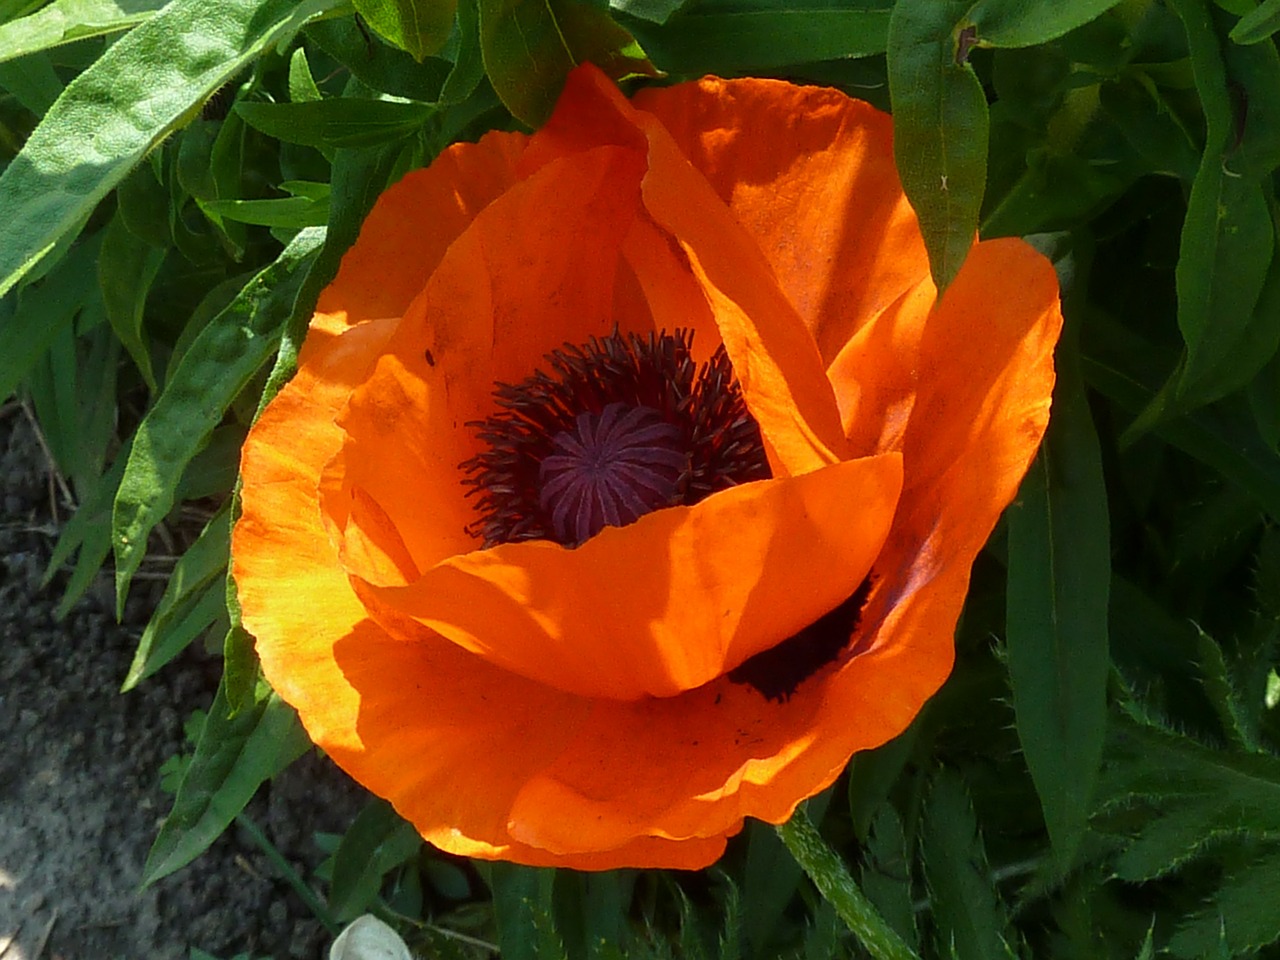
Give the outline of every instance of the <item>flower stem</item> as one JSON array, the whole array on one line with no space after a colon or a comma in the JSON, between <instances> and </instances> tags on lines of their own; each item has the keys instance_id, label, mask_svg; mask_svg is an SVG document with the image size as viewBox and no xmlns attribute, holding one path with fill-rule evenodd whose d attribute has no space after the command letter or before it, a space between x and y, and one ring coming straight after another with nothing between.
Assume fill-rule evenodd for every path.
<instances>
[{"instance_id":1,"label":"flower stem","mask_svg":"<svg viewBox=\"0 0 1280 960\"><path fill-rule=\"evenodd\" d=\"M854 881L843 862L821 837L802 805L797 809L789 821L776 827L778 834L794 858L851 931L876 960L919 960L918 956L882 918Z\"/></svg>"}]
</instances>

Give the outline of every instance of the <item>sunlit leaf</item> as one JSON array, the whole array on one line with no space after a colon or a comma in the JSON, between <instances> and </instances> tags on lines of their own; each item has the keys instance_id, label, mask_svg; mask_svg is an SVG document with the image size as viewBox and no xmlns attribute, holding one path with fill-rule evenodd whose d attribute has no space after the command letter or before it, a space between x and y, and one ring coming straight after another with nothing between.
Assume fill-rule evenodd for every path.
<instances>
[{"instance_id":1,"label":"sunlit leaf","mask_svg":"<svg viewBox=\"0 0 1280 960\"><path fill-rule=\"evenodd\" d=\"M0 295L5 292L83 223L95 206L160 140L189 120L199 105L264 50L288 36L313 15L336 6L341 0L228 0L215 4L202 0L175 0L129 33L72 82L0 177L0 221L6 225L0 236Z\"/></svg>"},{"instance_id":2,"label":"sunlit leaf","mask_svg":"<svg viewBox=\"0 0 1280 960\"><path fill-rule=\"evenodd\" d=\"M370 27L394 45L406 51L419 61L439 50L448 38L454 19L456 0L353 0L354 9L368 22Z\"/></svg>"}]
</instances>

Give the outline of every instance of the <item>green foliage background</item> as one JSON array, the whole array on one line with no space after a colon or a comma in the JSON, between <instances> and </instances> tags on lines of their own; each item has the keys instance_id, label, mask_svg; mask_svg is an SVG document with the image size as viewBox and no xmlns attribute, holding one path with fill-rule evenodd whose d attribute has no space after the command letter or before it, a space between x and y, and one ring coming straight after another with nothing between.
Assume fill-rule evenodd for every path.
<instances>
[{"instance_id":1,"label":"green foliage background","mask_svg":"<svg viewBox=\"0 0 1280 960\"><path fill-rule=\"evenodd\" d=\"M379 192L453 141L541 122L572 64L593 59L630 85L719 72L831 85L893 111L897 161L941 286L956 275L973 234L1029 236L1058 266L1067 320L1050 434L1019 495L975 569L953 677L903 736L854 760L848 774L779 834L753 823L715 870L697 876L628 871L591 875L459 862L426 848L383 802L374 800L333 847L317 912L332 927L374 908L429 956L558 957L806 957L1087 958L1280 956L1280 678L1276 674L1280 595L1280 278L1275 171L1280 167L1280 0L480 0L0 0L0 399L15 394L35 415L76 507L47 571L65 585L64 612L112 555L121 605L155 531L182 525L184 503L209 518L180 559L123 686L128 691L201 637L225 649L226 675L207 716L193 720L194 753L178 762L175 805L147 861L151 882L191 862L237 815L256 788L308 748L295 716L262 682L224 575L239 445L259 405L289 376L312 306Z\"/></svg>"}]
</instances>

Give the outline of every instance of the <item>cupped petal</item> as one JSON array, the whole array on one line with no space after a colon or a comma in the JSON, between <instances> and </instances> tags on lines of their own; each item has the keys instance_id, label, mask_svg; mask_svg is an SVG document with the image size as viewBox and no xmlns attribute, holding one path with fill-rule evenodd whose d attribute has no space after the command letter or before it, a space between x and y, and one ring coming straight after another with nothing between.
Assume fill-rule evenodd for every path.
<instances>
[{"instance_id":1,"label":"cupped petal","mask_svg":"<svg viewBox=\"0 0 1280 960\"><path fill-rule=\"evenodd\" d=\"M643 180L644 206L655 225L675 240L705 297L749 406L759 423L776 475L794 475L849 458L831 385L823 373L825 365L812 336L799 317L757 243L703 177L681 154L679 147L654 115L634 109L608 77L588 63L570 73L556 114L546 128L534 137L522 162L528 167L571 155L593 140L646 151L648 167ZM716 346L705 336L699 340L704 349Z\"/></svg>"},{"instance_id":2,"label":"cupped petal","mask_svg":"<svg viewBox=\"0 0 1280 960\"><path fill-rule=\"evenodd\" d=\"M891 116L835 90L761 79L726 80L709 77L697 82L643 90L633 100L634 107L656 115L681 150L756 242L796 311L815 339L824 362L830 364L857 329L891 305L929 273L927 257L914 214L902 190L893 158Z\"/></svg>"},{"instance_id":3,"label":"cupped petal","mask_svg":"<svg viewBox=\"0 0 1280 960\"><path fill-rule=\"evenodd\" d=\"M494 413L494 382L518 383L543 364L544 355L566 343L609 334L614 326L612 307L622 248L638 207L643 158L616 147L604 147L555 160L517 184L477 216L446 253L421 296L412 303L366 382L353 392L340 419L346 442L326 475L325 509L340 530L346 527L352 487L365 491L389 518L419 570L478 546L465 529L477 517L466 495L460 464L478 452L474 430L467 425ZM381 577L357 566L351 570L379 583Z\"/></svg>"},{"instance_id":4,"label":"cupped petal","mask_svg":"<svg viewBox=\"0 0 1280 960\"><path fill-rule=\"evenodd\" d=\"M387 630L416 634L406 618L515 673L580 696L622 699L669 697L699 687L809 625L848 598L867 575L890 527L902 480L900 457L893 453L834 465L799 477L751 483L715 494L695 506L660 509L623 528L608 528L574 550L549 542L514 543L450 558L402 588L355 580L355 589Z\"/></svg>"},{"instance_id":5,"label":"cupped petal","mask_svg":"<svg viewBox=\"0 0 1280 960\"><path fill-rule=\"evenodd\" d=\"M332 283L321 293L305 350L315 348L322 341L352 325L370 319L400 317L425 285L451 244L482 210L519 180L517 166L529 138L519 133L491 132L474 144L457 144L445 149L428 168L412 171L380 196L362 225L357 242L348 250Z\"/></svg>"},{"instance_id":6,"label":"cupped petal","mask_svg":"<svg viewBox=\"0 0 1280 960\"><path fill-rule=\"evenodd\" d=\"M616 847L566 856L528 845L511 836L508 827L515 796L541 767L554 761L590 714L590 703L498 669L428 632L408 644L375 625L351 589L337 552L351 546L331 541L316 492L326 460L342 438L334 419L383 347L394 323L381 321L357 326L319 348L267 408L250 433L243 450L242 514L233 532L232 568L245 626L254 637L264 674L284 699L296 708L309 734L342 768L378 795L384 796L434 844L458 855L510 859L529 864L596 869L636 866L698 868L716 860L725 845L722 836L685 844L647 835L627 839Z\"/></svg>"},{"instance_id":7,"label":"cupped petal","mask_svg":"<svg viewBox=\"0 0 1280 960\"><path fill-rule=\"evenodd\" d=\"M679 241L708 302L747 403L759 424L776 475L796 475L848 457L848 446L841 428L838 406L813 336L802 323L756 243L702 177L683 156L661 123L649 114L637 113L636 121L649 141L649 167L643 183L644 205L657 224Z\"/></svg>"},{"instance_id":8,"label":"cupped petal","mask_svg":"<svg viewBox=\"0 0 1280 960\"><path fill-rule=\"evenodd\" d=\"M512 835L565 854L590 844L615 845L638 831L673 838L706 837L737 830L746 815L776 823L786 820L801 800L830 785L856 751L874 748L900 733L947 677L953 664L955 626L967 593L972 564L1015 491L1044 434L1053 384L1053 350L1063 323L1052 265L1021 240L1000 240L977 245L940 304L900 323L923 331L919 343L920 385L904 438L905 486L891 533L875 565L876 583L852 642L839 665L802 683L786 703L768 703L758 692L723 679L677 698L626 702L597 700L591 717L554 763L530 780L514 801ZM628 743L625 758L608 749L606 741ZM655 782L648 772L660 762L663 776Z\"/></svg>"}]
</instances>

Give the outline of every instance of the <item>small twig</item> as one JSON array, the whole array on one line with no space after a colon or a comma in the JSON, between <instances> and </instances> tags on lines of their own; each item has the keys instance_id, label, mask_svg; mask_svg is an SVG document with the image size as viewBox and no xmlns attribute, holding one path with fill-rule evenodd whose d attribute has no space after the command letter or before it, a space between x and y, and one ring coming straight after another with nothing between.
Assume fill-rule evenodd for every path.
<instances>
[{"instance_id":1,"label":"small twig","mask_svg":"<svg viewBox=\"0 0 1280 960\"><path fill-rule=\"evenodd\" d=\"M453 940L490 951L496 955L500 949L499 945L426 921L400 913L389 906L380 899L377 906L372 909L373 914L385 921L394 920L420 929L427 930Z\"/></svg>"},{"instance_id":2,"label":"small twig","mask_svg":"<svg viewBox=\"0 0 1280 960\"><path fill-rule=\"evenodd\" d=\"M46 459L49 476L60 490L66 503L74 510L76 502L73 494L61 473L35 416L28 403L20 400L20 406ZM56 507L54 511L56 517Z\"/></svg>"}]
</instances>

